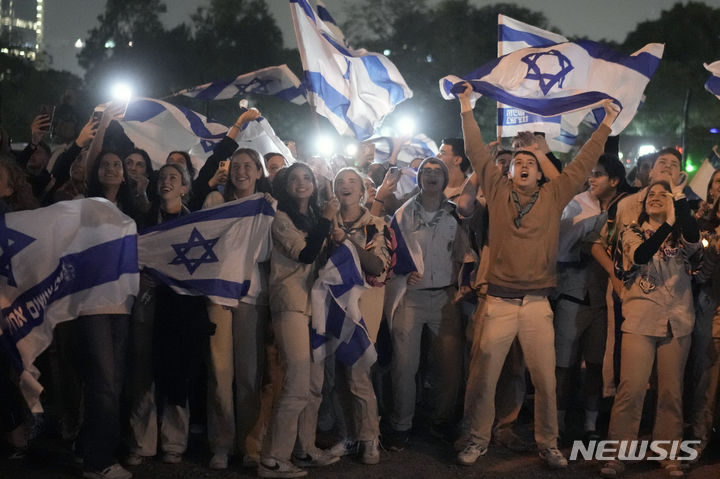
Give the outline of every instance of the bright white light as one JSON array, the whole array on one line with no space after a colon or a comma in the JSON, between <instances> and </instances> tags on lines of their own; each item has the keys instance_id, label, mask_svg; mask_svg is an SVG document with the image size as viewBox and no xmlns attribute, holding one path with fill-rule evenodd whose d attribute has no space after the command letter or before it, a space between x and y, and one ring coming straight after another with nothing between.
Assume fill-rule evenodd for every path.
<instances>
[{"instance_id":1,"label":"bright white light","mask_svg":"<svg viewBox=\"0 0 720 479\"><path fill-rule=\"evenodd\" d=\"M428 54L426 57L426 61L427 63L431 63L433 60L432 55Z\"/></svg>"},{"instance_id":2,"label":"bright white light","mask_svg":"<svg viewBox=\"0 0 720 479\"><path fill-rule=\"evenodd\" d=\"M412 136L415 131L415 123L414 119L408 116L401 116L397 121L395 126L396 126L397 133L401 136Z\"/></svg>"},{"instance_id":3,"label":"bright white light","mask_svg":"<svg viewBox=\"0 0 720 479\"><path fill-rule=\"evenodd\" d=\"M104 47L107 49L111 49L115 47L116 46L114 40L113 41L112 39L105 42Z\"/></svg>"},{"instance_id":4,"label":"bright white light","mask_svg":"<svg viewBox=\"0 0 720 479\"><path fill-rule=\"evenodd\" d=\"M621 152L618 153L618 157L621 161L624 157L624 154Z\"/></svg>"},{"instance_id":5,"label":"bright white light","mask_svg":"<svg viewBox=\"0 0 720 479\"><path fill-rule=\"evenodd\" d=\"M125 101L129 100L132 94L132 90L129 84L123 83L117 83L112 86L111 91L111 95L114 100Z\"/></svg>"},{"instance_id":6,"label":"bright white light","mask_svg":"<svg viewBox=\"0 0 720 479\"><path fill-rule=\"evenodd\" d=\"M334 152L335 144L332 138L322 135L317 138L315 142L315 147L318 153L323 156L328 157Z\"/></svg>"},{"instance_id":7,"label":"bright white light","mask_svg":"<svg viewBox=\"0 0 720 479\"><path fill-rule=\"evenodd\" d=\"M357 144L353 143L349 143L346 147L345 151L346 151L347 156L351 157L355 156L358 150L358 148Z\"/></svg>"},{"instance_id":8,"label":"bright white light","mask_svg":"<svg viewBox=\"0 0 720 479\"><path fill-rule=\"evenodd\" d=\"M701 242L703 247L706 248L709 246L709 241L705 238L703 238Z\"/></svg>"},{"instance_id":9,"label":"bright white light","mask_svg":"<svg viewBox=\"0 0 720 479\"><path fill-rule=\"evenodd\" d=\"M81 40L80 38L76 40L75 45L74 43L75 48L80 49L84 47L84 43L82 39Z\"/></svg>"},{"instance_id":10,"label":"bright white light","mask_svg":"<svg viewBox=\"0 0 720 479\"><path fill-rule=\"evenodd\" d=\"M133 42L131 41L129 41L128 44L129 47L132 47L133 46Z\"/></svg>"},{"instance_id":11,"label":"bright white light","mask_svg":"<svg viewBox=\"0 0 720 479\"><path fill-rule=\"evenodd\" d=\"M383 51L383 55L388 56L391 54L391 50L389 49L384 49Z\"/></svg>"},{"instance_id":12,"label":"bright white light","mask_svg":"<svg viewBox=\"0 0 720 479\"><path fill-rule=\"evenodd\" d=\"M641 156L653 153L655 153L657 150L654 145L647 144L645 145L641 145L638 150L638 156Z\"/></svg>"}]
</instances>

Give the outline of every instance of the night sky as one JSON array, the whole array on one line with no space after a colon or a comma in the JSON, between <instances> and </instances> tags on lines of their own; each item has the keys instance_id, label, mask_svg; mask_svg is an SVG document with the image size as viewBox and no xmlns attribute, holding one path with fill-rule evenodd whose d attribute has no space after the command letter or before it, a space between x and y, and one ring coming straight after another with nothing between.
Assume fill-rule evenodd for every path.
<instances>
[{"instance_id":1,"label":"night sky","mask_svg":"<svg viewBox=\"0 0 720 479\"><path fill-rule=\"evenodd\" d=\"M659 19L661 11L670 8L678 0L517 0L516 4L536 10L542 8L551 25L560 29L567 36L586 35L592 40L610 39L621 42L639 21ZM84 38L86 34L97 22L97 16L105 10L104 0L46 0L45 44L53 59L52 68L60 70L68 70L80 75L84 74L75 58L77 51L73 45L78 38ZM174 26L182 22L190 23L190 15L199 6L208 4L210 0L165 0L168 10L163 19L166 25ZM296 46L288 3L284 0L266 0L282 31L286 46ZM324 0L325 4L339 22L343 21L342 8L352 0ZM470 0L477 5L501 3L497 1ZM720 0L705 0L706 4L720 8ZM718 59L706 59L710 62ZM656 42L663 42L659 37Z\"/></svg>"}]
</instances>

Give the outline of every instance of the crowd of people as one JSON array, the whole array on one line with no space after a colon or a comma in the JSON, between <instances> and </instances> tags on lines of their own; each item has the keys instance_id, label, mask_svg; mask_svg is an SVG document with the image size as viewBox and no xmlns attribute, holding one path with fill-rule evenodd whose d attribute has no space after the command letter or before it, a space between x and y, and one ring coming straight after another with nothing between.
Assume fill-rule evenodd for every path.
<instances>
[{"instance_id":1,"label":"crowd of people","mask_svg":"<svg viewBox=\"0 0 720 479\"><path fill-rule=\"evenodd\" d=\"M690 201L680 152L668 147L643 160L644 170L630 185L609 134L618 111L606 101L604 119L573 160L563 167L540 134L522 133L506 149L498 142L485 144L471 107L469 85L459 96L463 137L444 139L437 156L398 162L403 140L393 143L388 161L375 162L371 141L363 144L356 158L288 158L237 146L244 125L260 117L257 109L244 110L197 172L187 151L171 151L163 163L132 144L110 107L52 149L44 140L51 123L48 115L35 117L26 149L14 155L4 134L0 162L0 205L6 214L85 197L104 197L137 223L139 231L204 209L261 195L277 210L269 234L256 240L261 250L248 290L233 309L201 297L180 295L150 272L140 271L140 291L122 304L101 308L56 326L53 343L39 363L49 392L42 402L58 436L70 444L86 478L130 479L132 468L155 456L170 464L182 462L192 426L205 427L211 470L227 469L232 456L264 478L303 477L309 468L331 465L352 454L365 464L379 464L381 448L402 451L420 420L416 407L421 397L432 408L427 420L432 434L454 445L458 464L470 466L486 454L491 440L519 452L531 446L513 430L528 392L527 371L534 390L534 434L539 456L551 469L568 467L558 443L571 437L565 418L576 395L584 412L582 441L599 440L604 434L598 422L601 398L614 396L606 439L637 440L646 394L657 396L652 438L668 442L692 438L699 457L711 439L720 373L720 266L720 174L714 173L702 202ZM330 253L341 244L352 244L368 286L357 301L369 339L377 344L378 364L348 363L331 354L323 362L313 359L311 289ZM22 458L38 418L23 404L15 371L4 356L1 380L9 391L1 420L13 457ZM317 446L316 434L320 425L335 432L338 442L326 450ZM619 477L626 467L619 457L600 466L603 477ZM687 464L671 456L660 463L671 477L682 476ZM415 180L415 190L402 193L398 187L405 175Z\"/></svg>"}]
</instances>

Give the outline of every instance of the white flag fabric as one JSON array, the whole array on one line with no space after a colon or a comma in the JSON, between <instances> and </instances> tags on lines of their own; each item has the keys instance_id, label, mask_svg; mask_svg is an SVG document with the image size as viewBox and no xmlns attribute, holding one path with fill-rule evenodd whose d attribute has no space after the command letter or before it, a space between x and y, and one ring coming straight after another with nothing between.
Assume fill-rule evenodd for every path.
<instances>
[{"instance_id":1,"label":"white flag fabric","mask_svg":"<svg viewBox=\"0 0 720 479\"><path fill-rule=\"evenodd\" d=\"M227 133L228 129L225 125L211 120L189 109L159 100L144 98L130 100L124 119L120 122L126 134L138 147L147 151L155 169L162 167L170 151L180 150L189 152L196 170L200 169L216 145ZM295 161L287 146L276 136L273 129L265 118L261 117L245 126L238 141L239 147L255 148L261 155L271 152L281 153L289 161Z\"/></svg>"},{"instance_id":2,"label":"white flag fabric","mask_svg":"<svg viewBox=\"0 0 720 479\"><path fill-rule=\"evenodd\" d=\"M364 281L359 259L353 245L348 240L334 249L327 262L320 271L311 291L312 315L312 325L311 344L314 361L321 361L329 355L333 354L344 364L349 366L361 364L368 369L378 358L359 308L359 300L364 291L370 287Z\"/></svg>"},{"instance_id":3,"label":"white flag fabric","mask_svg":"<svg viewBox=\"0 0 720 479\"><path fill-rule=\"evenodd\" d=\"M501 102L541 116L554 116L578 111L583 112L597 106L605 99L610 99L622 109L612 126L612 134L617 135L629 124L641 103L644 90L659 64L664 48L663 44L650 44L628 56L617 52L602 44L586 41L579 41L574 43L564 43L542 48L525 48L505 55L479 68L464 78L472 84L474 91L491 97ZM454 99L453 89L460 90L457 77L446 77L440 80L441 93L447 99Z\"/></svg>"},{"instance_id":4,"label":"white flag fabric","mask_svg":"<svg viewBox=\"0 0 720 479\"><path fill-rule=\"evenodd\" d=\"M275 214L273 207L261 194L255 194L246 198L196 212L141 231L138 241L139 264L149 273L181 294L208 296L210 300L218 304L233 307L237 306L238 300L247 295L257 296L252 292L260 288L259 279L256 274L256 264L269 259L272 242L270 227Z\"/></svg>"},{"instance_id":5,"label":"white flag fabric","mask_svg":"<svg viewBox=\"0 0 720 479\"><path fill-rule=\"evenodd\" d=\"M544 132L549 146L552 151L568 153L575 142L576 135L562 128L562 116L545 117L527 112L498 102L497 137L513 137L523 131ZM532 47L544 47L569 41L568 39L558 34L521 22L510 17L498 14L498 57L502 56L523 48ZM576 133L577 125L573 129Z\"/></svg>"},{"instance_id":6,"label":"white flag fabric","mask_svg":"<svg viewBox=\"0 0 720 479\"><path fill-rule=\"evenodd\" d=\"M290 0L290 6L303 67L308 101L318 114L326 117L340 134L354 136L361 141L370 137L386 115L393 111L396 105L412 96L412 92L393 63L384 55L369 52L363 49L354 50L346 46L343 38L337 38L339 30L334 22L327 23L317 14L306 0ZM328 19L327 9L323 9L323 17Z\"/></svg>"},{"instance_id":7,"label":"white flag fabric","mask_svg":"<svg viewBox=\"0 0 720 479\"><path fill-rule=\"evenodd\" d=\"M423 158L437 156L439 150L435 141L424 134L419 133L411 137L408 142L402 145L397 157L398 162L409 164L414 159L418 157ZM393 138L389 137L379 137L369 140L374 142L376 146L375 153L375 162L384 162L388 160L392 152Z\"/></svg>"},{"instance_id":8,"label":"white flag fabric","mask_svg":"<svg viewBox=\"0 0 720 479\"><path fill-rule=\"evenodd\" d=\"M710 78L706 81L705 85L705 89L720 99L720 61L716 61L710 64L704 63L704 67L712 74Z\"/></svg>"},{"instance_id":9,"label":"white flag fabric","mask_svg":"<svg viewBox=\"0 0 720 479\"><path fill-rule=\"evenodd\" d=\"M187 89L177 93L176 95L182 95L202 100L218 100L227 99L248 94L253 94L273 96L298 104L306 103L305 91L296 75L285 65L278 65L265 68L249 73L241 75L231 80L213 82Z\"/></svg>"},{"instance_id":10,"label":"white flag fabric","mask_svg":"<svg viewBox=\"0 0 720 479\"><path fill-rule=\"evenodd\" d=\"M0 346L6 349L20 376L22 390L31 409L36 405L42 388L37 381L39 373L33 365L34 360L51 342L55 325L102 308L125 304L129 296L137 294L139 284L136 224L109 201L99 197L61 202L45 208L0 215L0 309L2 313L0 336Z\"/></svg>"}]
</instances>

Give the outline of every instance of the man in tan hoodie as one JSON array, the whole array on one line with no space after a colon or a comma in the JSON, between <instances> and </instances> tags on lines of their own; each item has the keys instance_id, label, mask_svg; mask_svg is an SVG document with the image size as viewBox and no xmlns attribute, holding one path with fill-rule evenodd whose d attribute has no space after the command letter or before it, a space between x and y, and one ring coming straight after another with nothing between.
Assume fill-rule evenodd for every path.
<instances>
[{"instance_id":1,"label":"man in tan hoodie","mask_svg":"<svg viewBox=\"0 0 720 479\"><path fill-rule=\"evenodd\" d=\"M477 355L472 360L470 374L479 378L478 393L475 403L466 407L472 441L456 456L459 464L470 465L487 452L494 416L494 399L498 378L512 341L518 337L535 390L535 437L541 458L552 468L567 467L567 461L557 447L558 428L557 423L553 314L547 298L556 285L555 271L560 219L563 208L580 189L603 151L605 141L610 133L610 126L618 114L608 100L603 104L606 114L604 120L576 157L557 178L538 186L541 176L537 157L543 153L534 145L514 153L510 168L510 179L503 177L493 163L489 149L484 143L470 103L471 86L465 83L465 91L459 95L466 152L470 159L488 203L489 213L489 242L492 246L487 276L488 286L487 308Z\"/></svg>"}]
</instances>

